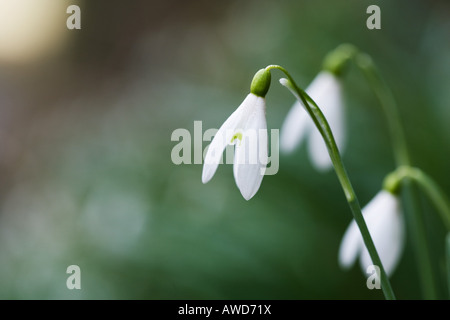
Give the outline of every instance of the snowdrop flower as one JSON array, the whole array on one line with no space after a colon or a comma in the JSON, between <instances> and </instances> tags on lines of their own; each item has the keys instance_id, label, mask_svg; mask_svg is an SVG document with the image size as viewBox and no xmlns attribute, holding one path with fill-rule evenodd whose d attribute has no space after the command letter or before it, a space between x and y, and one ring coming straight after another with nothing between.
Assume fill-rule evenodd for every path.
<instances>
[{"instance_id":1,"label":"snowdrop flower","mask_svg":"<svg viewBox=\"0 0 450 320\"><path fill-rule=\"evenodd\" d=\"M362 210L362 212L371 236L387 275L390 276L395 269L400 259L404 246L405 237L404 232L404 221L402 216L399 196L392 193L386 190L381 190ZM350 224L345 233L340 246L339 257L339 262L342 268L348 268L353 265L357 257L360 256L360 264L363 271L365 273L369 265L373 265L369 253L365 246L360 232L354 219Z\"/></svg>"},{"instance_id":2,"label":"snowdrop flower","mask_svg":"<svg viewBox=\"0 0 450 320\"><path fill-rule=\"evenodd\" d=\"M328 169L332 166L332 162L329 156L325 143L310 117L301 102L297 101L290 110L281 128L280 149L285 152L291 152L300 144L303 139L308 138L309 156L314 166L321 171ZM341 86L338 76L332 72L324 70L319 73L306 90L308 94L317 104L323 113L331 128L339 150L343 148L345 138L344 121Z\"/></svg>"},{"instance_id":3,"label":"snowdrop flower","mask_svg":"<svg viewBox=\"0 0 450 320\"><path fill-rule=\"evenodd\" d=\"M235 152L233 170L235 181L243 197L247 200L251 199L257 192L261 184L266 168L268 157L268 148L267 125L265 114L266 105L265 96L269 88L271 79L270 71L261 68L255 75L252 82L250 92L241 104L221 126L210 144L205 157L202 178L202 183L207 183L213 176L216 171L222 157L222 154L227 145L235 145Z\"/></svg>"}]
</instances>

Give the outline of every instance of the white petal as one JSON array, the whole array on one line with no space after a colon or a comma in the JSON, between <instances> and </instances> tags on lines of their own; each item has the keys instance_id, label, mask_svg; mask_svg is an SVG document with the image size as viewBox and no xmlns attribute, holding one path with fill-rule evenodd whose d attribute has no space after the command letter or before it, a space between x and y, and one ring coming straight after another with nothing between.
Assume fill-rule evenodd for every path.
<instances>
[{"instance_id":1,"label":"white petal","mask_svg":"<svg viewBox=\"0 0 450 320\"><path fill-rule=\"evenodd\" d=\"M318 171L325 171L332 167L332 162L330 157L325 143L321 135L318 130L314 128L310 136L308 146L309 154L311 162Z\"/></svg>"},{"instance_id":2,"label":"white petal","mask_svg":"<svg viewBox=\"0 0 450 320\"><path fill-rule=\"evenodd\" d=\"M404 223L400 207L400 203L397 197L386 191L380 191L363 209L363 215L388 277L392 274L400 260L404 246L405 238ZM354 220L353 220L349 226L342 240L339 255L339 262L342 267L348 267L352 265L358 253L361 253L360 260L360 264L364 274L366 274L367 267L373 264L369 254L365 246L360 232Z\"/></svg>"},{"instance_id":3,"label":"white petal","mask_svg":"<svg viewBox=\"0 0 450 320\"><path fill-rule=\"evenodd\" d=\"M405 238L404 229L404 223L400 207L400 201L397 197L386 191L381 191L376 196L363 210L363 214L370 233L386 272L389 277L392 274L400 260L404 245ZM360 261L363 272L366 272L368 266L373 264L367 249L364 247L362 251Z\"/></svg>"},{"instance_id":4,"label":"white petal","mask_svg":"<svg viewBox=\"0 0 450 320\"><path fill-rule=\"evenodd\" d=\"M302 139L313 124L313 122L301 103L297 100L291 108L286 117L281 128L280 147L282 151L288 153L293 151L300 143Z\"/></svg>"},{"instance_id":5,"label":"white petal","mask_svg":"<svg viewBox=\"0 0 450 320\"><path fill-rule=\"evenodd\" d=\"M257 192L261 184L267 162L268 147L267 142L267 124L265 114L265 98L258 97L251 111L248 115L244 128L242 141L237 143L235 149L235 158L233 170L236 183L243 197L247 200L251 199Z\"/></svg>"},{"instance_id":6,"label":"white petal","mask_svg":"<svg viewBox=\"0 0 450 320\"><path fill-rule=\"evenodd\" d=\"M324 72L319 73L314 80L306 90L322 111L330 126L337 145L339 150L342 151L345 140L345 129L342 99L341 86L339 81L335 76L328 72L322 71ZM321 135L315 125L311 132L309 143L309 153L312 163L317 169L322 171L330 168L332 164L328 151Z\"/></svg>"},{"instance_id":7,"label":"white petal","mask_svg":"<svg viewBox=\"0 0 450 320\"><path fill-rule=\"evenodd\" d=\"M361 234L354 220L352 220L347 229L341 242L339 253L339 263L341 267L346 269L352 266L361 250L363 245L362 238Z\"/></svg>"},{"instance_id":8,"label":"white petal","mask_svg":"<svg viewBox=\"0 0 450 320\"><path fill-rule=\"evenodd\" d=\"M221 126L210 144L205 157L202 175L202 182L207 183L213 176L216 171L222 157L222 154L227 145L230 143L236 129L236 128L241 127L244 119L247 116L249 107L254 105L257 97L253 94L249 94L240 105Z\"/></svg>"}]
</instances>

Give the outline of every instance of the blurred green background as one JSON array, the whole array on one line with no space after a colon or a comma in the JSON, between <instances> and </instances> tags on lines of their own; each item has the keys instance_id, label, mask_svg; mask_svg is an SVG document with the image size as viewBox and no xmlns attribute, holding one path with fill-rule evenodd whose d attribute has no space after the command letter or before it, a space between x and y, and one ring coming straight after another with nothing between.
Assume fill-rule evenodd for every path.
<instances>
[{"instance_id":1,"label":"blurred green background","mask_svg":"<svg viewBox=\"0 0 450 320\"><path fill-rule=\"evenodd\" d=\"M222 165L207 186L201 183L202 165L173 165L170 154L177 142L171 141L172 130L183 127L192 132L194 120L203 120L203 129L218 128L246 96L254 72L271 63L285 66L303 88L318 74L324 55L343 42L351 42L372 56L397 98L414 164L433 176L446 193L450 195L450 105L450 3L446 1L363 1L359 0L281 1L152 1L0 0L0 24L0 299L382 299L381 290L368 290L358 263L349 272L339 269L337 257L341 237L352 217L334 172L318 173L311 166L304 145L293 154L280 156L280 170L275 176L266 176L257 195L247 203L235 185L231 165ZM384 176L395 168L386 124L376 100L356 68L351 68L344 81L349 141L343 158L362 206L379 191ZM447 299L444 252L444 227L426 198L421 198L441 297ZM410 237L401 261L391 280L398 299L422 298ZM279 128L294 99L277 81L280 75L275 72L267 101L268 128ZM73 263L81 268L81 290L66 289L66 268ZM80 5L82 30L66 29L67 7L72 4ZM366 29L367 7L373 3L381 7L381 30Z\"/></svg>"}]
</instances>

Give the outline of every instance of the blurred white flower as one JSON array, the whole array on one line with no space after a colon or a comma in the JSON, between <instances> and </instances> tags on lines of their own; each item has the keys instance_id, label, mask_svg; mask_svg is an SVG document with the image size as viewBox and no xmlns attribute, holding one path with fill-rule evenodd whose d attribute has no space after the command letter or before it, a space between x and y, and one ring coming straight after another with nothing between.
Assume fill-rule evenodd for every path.
<instances>
[{"instance_id":1,"label":"blurred white flower","mask_svg":"<svg viewBox=\"0 0 450 320\"><path fill-rule=\"evenodd\" d=\"M250 92L241 104L230 116L223 124L213 139L205 156L202 178L202 182L207 183L213 176L221 160L223 152L227 145L235 144L235 152L233 168L234 176L237 185L243 197L248 200L254 196L260 187L266 168L268 156L267 124L265 114L265 99Z\"/></svg>"},{"instance_id":2,"label":"blurred white flower","mask_svg":"<svg viewBox=\"0 0 450 320\"><path fill-rule=\"evenodd\" d=\"M381 190L362 210L362 212L371 236L387 275L390 276L393 272L398 264L404 247L405 236L404 231L404 224L399 197L386 190ZM345 233L340 246L339 257L339 262L342 268L348 268L352 266L359 255L361 267L365 274L368 266L373 264L367 249L364 244L361 234L354 219L350 224Z\"/></svg>"},{"instance_id":3,"label":"blurred white flower","mask_svg":"<svg viewBox=\"0 0 450 320\"><path fill-rule=\"evenodd\" d=\"M322 171L331 168L332 164L325 144L319 132L301 102L297 101L292 107L287 116L281 128L280 149L285 152L291 152L301 143L302 139L309 135L308 145L310 158L313 164L317 169ZM322 71L316 77L306 90L308 94L317 104L322 111L330 126L337 144L339 150L343 150L345 138L345 129L343 108L342 101L341 85L337 76L328 71Z\"/></svg>"}]
</instances>

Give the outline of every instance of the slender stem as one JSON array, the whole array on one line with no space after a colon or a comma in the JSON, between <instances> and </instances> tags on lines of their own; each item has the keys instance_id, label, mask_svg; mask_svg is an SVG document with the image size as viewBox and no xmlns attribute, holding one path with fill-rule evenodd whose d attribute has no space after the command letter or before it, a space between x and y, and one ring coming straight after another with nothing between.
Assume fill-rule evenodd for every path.
<instances>
[{"instance_id":1,"label":"slender stem","mask_svg":"<svg viewBox=\"0 0 450 320\"><path fill-rule=\"evenodd\" d=\"M363 73L379 101L386 118L388 125L392 142L393 151L397 167L404 166L410 166L411 162L402 125L400 119L396 102L394 97L390 89L382 78L369 55L363 53L359 53L353 56L355 63ZM421 286L424 292L424 297L428 299L435 299L437 296L436 282L432 271L431 258L425 227L424 218L419 209L420 205L417 200L418 198L417 191L413 183L406 178L404 181L404 197L408 199L409 210L405 210L409 217L408 221L416 256L416 260L419 270L419 276L421 280Z\"/></svg>"},{"instance_id":2,"label":"slender stem","mask_svg":"<svg viewBox=\"0 0 450 320\"><path fill-rule=\"evenodd\" d=\"M450 229L450 203L444 192L442 190L431 177L426 174L421 170L417 168L406 166L398 168L395 172L398 176L398 180L403 180L406 185L415 182L429 198L435 207L446 227L448 232ZM424 286L424 292L426 297L432 299L436 299L438 298L434 280L431 276L433 272L431 264L422 260L419 261L421 269L426 271L423 276L423 280L428 282L428 286ZM426 246L426 239L417 238L417 246ZM450 233L447 234L447 246L449 246ZM448 259L450 247L448 247L446 255ZM450 274L447 274L447 279L450 285ZM413 198L412 201L417 201L417 198ZM420 228L425 228L423 226L417 226ZM424 250L424 248L419 248L420 250ZM416 219L413 223L417 223ZM423 230L423 234L425 234L425 230ZM411 188L414 189L414 184Z\"/></svg>"},{"instance_id":3,"label":"slender stem","mask_svg":"<svg viewBox=\"0 0 450 320\"><path fill-rule=\"evenodd\" d=\"M400 167L398 170L400 179L404 177L409 178L415 181L423 191L427 195L434 205L437 211L440 215L448 231L450 231L450 205L448 200L445 194L442 190L436 183L433 179L424 172L418 168L408 167Z\"/></svg>"},{"instance_id":4,"label":"slender stem","mask_svg":"<svg viewBox=\"0 0 450 320\"><path fill-rule=\"evenodd\" d=\"M419 278L421 282L421 286L423 293L423 297L426 299L437 299L437 289L431 261L431 255L429 250L423 214L418 209L421 205L419 201L417 187L414 180L408 177L403 180L403 191L405 199L409 209L405 210L406 214L410 215L408 219L410 231L412 235L412 242L416 255L416 262L419 272Z\"/></svg>"},{"instance_id":5,"label":"slender stem","mask_svg":"<svg viewBox=\"0 0 450 320\"><path fill-rule=\"evenodd\" d=\"M410 158L407 147L403 128L400 119L396 102L392 92L378 72L371 58L366 54L360 53L354 56L354 61L363 73L379 101L387 120L391 138L392 138L393 150L397 166L405 165L410 165Z\"/></svg>"},{"instance_id":6,"label":"slender stem","mask_svg":"<svg viewBox=\"0 0 450 320\"><path fill-rule=\"evenodd\" d=\"M394 300L395 296L388 278L366 224L356 195L344 166L329 124L318 106L304 91L297 86L294 80L287 71L283 67L276 65L271 65L265 68L268 70L277 69L281 71L288 77L289 81L286 85L303 104L322 136L325 142L337 175L345 194L354 218L359 228L368 251L373 263L380 267L380 277L382 289L386 299Z\"/></svg>"},{"instance_id":7,"label":"slender stem","mask_svg":"<svg viewBox=\"0 0 450 320\"><path fill-rule=\"evenodd\" d=\"M397 169L400 179L406 178L408 183L410 181L415 181L417 184L429 198L436 208L442 219L448 231L450 230L450 204L445 194L432 178L419 169L411 167L401 167ZM429 286L425 286L424 289L427 297L436 299L437 297L436 288ZM431 268L431 264L430 266L422 261L423 264L422 269L427 268ZM418 245L424 246L426 244L422 238L422 241L418 241ZM433 278L424 278L434 284ZM432 274L432 270L428 270L428 272L424 275L429 277L428 273ZM448 273L448 281L450 284L450 276ZM449 233L447 241L450 239Z\"/></svg>"}]
</instances>

